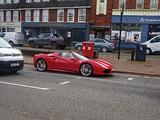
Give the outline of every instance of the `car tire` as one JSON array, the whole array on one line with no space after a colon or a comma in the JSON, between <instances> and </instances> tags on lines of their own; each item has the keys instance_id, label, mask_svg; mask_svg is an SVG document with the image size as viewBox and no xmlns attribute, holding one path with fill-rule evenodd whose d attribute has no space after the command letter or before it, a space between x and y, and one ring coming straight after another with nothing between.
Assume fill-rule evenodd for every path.
<instances>
[{"instance_id":1,"label":"car tire","mask_svg":"<svg viewBox=\"0 0 160 120\"><path fill-rule=\"evenodd\" d=\"M52 42L50 46L53 48L51 49L57 49L58 48L56 43L54 42Z\"/></svg>"},{"instance_id":2,"label":"car tire","mask_svg":"<svg viewBox=\"0 0 160 120\"><path fill-rule=\"evenodd\" d=\"M85 63L81 65L80 68L80 72L82 75L87 77L92 75L93 73L93 69L91 65L87 63Z\"/></svg>"},{"instance_id":3,"label":"car tire","mask_svg":"<svg viewBox=\"0 0 160 120\"><path fill-rule=\"evenodd\" d=\"M38 61L37 59L36 66L37 70L42 72L47 70L47 64L45 60L43 59L39 59Z\"/></svg>"},{"instance_id":4,"label":"car tire","mask_svg":"<svg viewBox=\"0 0 160 120\"><path fill-rule=\"evenodd\" d=\"M78 45L76 48L76 50L81 51L82 50L82 46Z\"/></svg>"},{"instance_id":5,"label":"car tire","mask_svg":"<svg viewBox=\"0 0 160 120\"><path fill-rule=\"evenodd\" d=\"M101 50L103 52L107 52L108 50L108 48L106 47L102 47Z\"/></svg>"},{"instance_id":6,"label":"car tire","mask_svg":"<svg viewBox=\"0 0 160 120\"><path fill-rule=\"evenodd\" d=\"M146 49L146 54L148 55L152 53L151 49L149 48Z\"/></svg>"},{"instance_id":7,"label":"car tire","mask_svg":"<svg viewBox=\"0 0 160 120\"><path fill-rule=\"evenodd\" d=\"M31 41L30 43L29 41L29 46L33 48L35 48L36 44L35 46L35 42Z\"/></svg>"}]
</instances>

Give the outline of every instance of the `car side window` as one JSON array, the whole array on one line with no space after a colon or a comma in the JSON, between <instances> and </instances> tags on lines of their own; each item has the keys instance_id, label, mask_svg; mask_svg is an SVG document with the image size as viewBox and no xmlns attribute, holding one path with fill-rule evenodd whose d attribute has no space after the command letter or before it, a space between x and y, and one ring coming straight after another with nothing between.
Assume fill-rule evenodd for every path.
<instances>
[{"instance_id":1,"label":"car side window","mask_svg":"<svg viewBox=\"0 0 160 120\"><path fill-rule=\"evenodd\" d=\"M38 38L43 38L43 36L45 35L42 34L38 35Z\"/></svg>"},{"instance_id":2,"label":"car side window","mask_svg":"<svg viewBox=\"0 0 160 120\"><path fill-rule=\"evenodd\" d=\"M158 37L154 38L156 39L151 40L151 43L155 43L160 42L160 36Z\"/></svg>"},{"instance_id":3,"label":"car side window","mask_svg":"<svg viewBox=\"0 0 160 120\"><path fill-rule=\"evenodd\" d=\"M104 40L100 39L97 39L96 42L99 43L105 43Z\"/></svg>"},{"instance_id":4,"label":"car side window","mask_svg":"<svg viewBox=\"0 0 160 120\"><path fill-rule=\"evenodd\" d=\"M61 52L60 55L61 56L68 59L74 58L72 54L73 53L65 52Z\"/></svg>"}]
</instances>

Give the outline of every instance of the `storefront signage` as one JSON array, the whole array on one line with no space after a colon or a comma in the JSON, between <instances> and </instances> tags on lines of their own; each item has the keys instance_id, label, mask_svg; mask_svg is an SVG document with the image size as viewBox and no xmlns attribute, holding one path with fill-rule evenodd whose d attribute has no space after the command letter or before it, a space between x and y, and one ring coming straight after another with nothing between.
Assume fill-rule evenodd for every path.
<instances>
[{"instance_id":1,"label":"storefront signage","mask_svg":"<svg viewBox=\"0 0 160 120\"><path fill-rule=\"evenodd\" d=\"M40 27L65 27L65 25L61 23L40 23Z\"/></svg>"},{"instance_id":2,"label":"storefront signage","mask_svg":"<svg viewBox=\"0 0 160 120\"><path fill-rule=\"evenodd\" d=\"M157 18L158 19L151 18L147 18L141 17L140 20L140 22L160 22L160 17L159 19Z\"/></svg>"},{"instance_id":3,"label":"storefront signage","mask_svg":"<svg viewBox=\"0 0 160 120\"><path fill-rule=\"evenodd\" d=\"M18 26L16 27L18 27L22 24L19 22L0 22L0 26L4 26L9 27L7 26L12 27Z\"/></svg>"}]
</instances>

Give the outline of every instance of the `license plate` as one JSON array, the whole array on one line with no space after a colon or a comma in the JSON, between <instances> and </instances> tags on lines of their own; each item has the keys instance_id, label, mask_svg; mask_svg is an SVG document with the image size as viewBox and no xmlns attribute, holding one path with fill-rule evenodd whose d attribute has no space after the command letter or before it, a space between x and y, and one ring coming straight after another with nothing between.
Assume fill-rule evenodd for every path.
<instances>
[{"instance_id":1,"label":"license plate","mask_svg":"<svg viewBox=\"0 0 160 120\"><path fill-rule=\"evenodd\" d=\"M12 62L11 67L14 67L19 66L19 63L13 63Z\"/></svg>"}]
</instances>

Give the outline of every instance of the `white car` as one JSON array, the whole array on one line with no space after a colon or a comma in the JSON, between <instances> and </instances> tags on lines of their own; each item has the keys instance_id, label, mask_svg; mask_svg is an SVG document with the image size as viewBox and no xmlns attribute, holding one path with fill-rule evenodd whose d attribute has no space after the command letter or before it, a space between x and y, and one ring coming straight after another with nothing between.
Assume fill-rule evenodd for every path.
<instances>
[{"instance_id":1,"label":"white car","mask_svg":"<svg viewBox=\"0 0 160 120\"><path fill-rule=\"evenodd\" d=\"M143 45L147 45L146 54L151 54L156 52L160 52L160 35L156 36L149 40L141 44Z\"/></svg>"},{"instance_id":2,"label":"white car","mask_svg":"<svg viewBox=\"0 0 160 120\"><path fill-rule=\"evenodd\" d=\"M13 45L17 45L22 46L25 44L24 38L24 34L23 34L19 32L2 32L1 34L0 32L0 37L4 38L4 40L6 40L9 44L13 46Z\"/></svg>"},{"instance_id":3,"label":"white car","mask_svg":"<svg viewBox=\"0 0 160 120\"><path fill-rule=\"evenodd\" d=\"M16 72L23 69L24 61L24 59L20 50L17 49L12 47L9 43L2 38L0 38L0 72Z\"/></svg>"}]
</instances>

